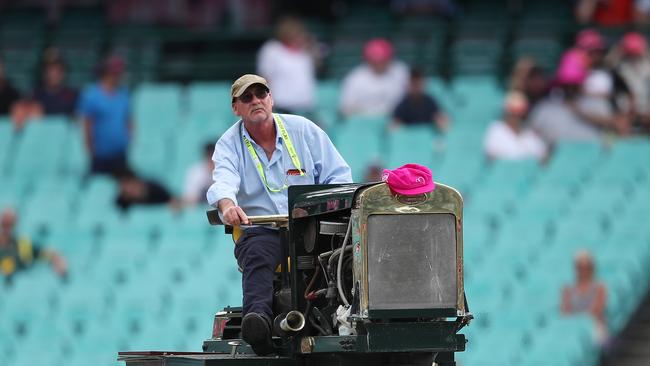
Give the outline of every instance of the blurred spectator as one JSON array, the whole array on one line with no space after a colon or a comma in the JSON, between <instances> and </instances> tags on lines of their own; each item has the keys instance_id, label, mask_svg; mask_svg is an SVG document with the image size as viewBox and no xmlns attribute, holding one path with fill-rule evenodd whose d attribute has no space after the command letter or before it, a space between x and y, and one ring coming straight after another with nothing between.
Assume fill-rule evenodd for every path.
<instances>
[{"instance_id":1,"label":"blurred spectator","mask_svg":"<svg viewBox=\"0 0 650 366\"><path fill-rule=\"evenodd\" d=\"M99 82L86 88L81 95L78 109L83 122L86 146L91 158L90 173L112 173L125 167L127 160L127 151L131 136L132 127L130 101L130 95L126 87L120 86L125 69L125 63L120 57L110 57L100 65Z\"/></svg>"},{"instance_id":2,"label":"blurred spectator","mask_svg":"<svg viewBox=\"0 0 650 366\"><path fill-rule=\"evenodd\" d=\"M562 297L561 310L563 314L589 313L593 318L596 324L596 341L601 345L606 344L608 331L605 315L607 292L604 284L595 280L595 266L594 261L590 253L585 250L581 250L576 254L574 262L576 278L576 282L571 285L565 286L562 291Z\"/></svg>"},{"instance_id":3,"label":"blurred spectator","mask_svg":"<svg viewBox=\"0 0 650 366\"><path fill-rule=\"evenodd\" d=\"M407 125L424 124L428 125L432 123L440 131L446 131L449 126L449 120L446 114L440 108L436 100L425 92L425 78L423 72L418 69L411 69L410 82L407 94L397 106L393 114L393 124L398 126L401 125Z\"/></svg>"},{"instance_id":4,"label":"blurred spectator","mask_svg":"<svg viewBox=\"0 0 650 366\"><path fill-rule=\"evenodd\" d=\"M356 67L346 75L343 81L340 103L340 111L346 116L360 115L367 116L389 116L404 95L408 84L408 68L402 62L393 60L393 48L390 42L384 39L374 39L366 43L363 53L365 63Z\"/></svg>"},{"instance_id":5,"label":"blurred spectator","mask_svg":"<svg viewBox=\"0 0 650 366\"><path fill-rule=\"evenodd\" d=\"M450 19L459 13L459 8L454 0L392 0L391 5L392 11L399 16L406 16L439 15Z\"/></svg>"},{"instance_id":6,"label":"blurred spectator","mask_svg":"<svg viewBox=\"0 0 650 366\"><path fill-rule=\"evenodd\" d=\"M528 109L528 104L525 96L519 92L511 92L506 97L504 104L503 120L494 122L488 127L484 140L484 147L487 157L491 159L517 160L521 159L534 158L542 161L547 156L547 147L543 140L532 129L523 127L523 121Z\"/></svg>"},{"instance_id":7,"label":"blurred spectator","mask_svg":"<svg viewBox=\"0 0 650 366\"><path fill-rule=\"evenodd\" d=\"M517 91L523 93L526 97L528 102L529 110L530 110L541 100L548 95L549 88L549 84L542 68L535 63L535 60L529 57L522 57L517 61L510 77L510 89L513 91Z\"/></svg>"},{"instance_id":8,"label":"blurred spectator","mask_svg":"<svg viewBox=\"0 0 650 366\"><path fill-rule=\"evenodd\" d=\"M208 142L203 146L203 159L189 168L186 175L183 200L185 204L193 206L205 200L206 193L213 182L212 173L214 169L214 162L212 159L215 147L214 143Z\"/></svg>"},{"instance_id":9,"label":"blurred spectator","mask_svg":"<svg viewBox=\"0 0 650 366\"><path fill-rule=\"evenodd\" d=\"M0 58L0 115L11 115L11 120L16 130L20 130L30 118L39 118L42 114L42 110L37 104L28 99L21 99L21 96L18 90L14 88L11 82L6 77L6 75L3 60Z\"/></svg>"},{"instance_id":10,"label":"blurred spectator","mask_svg":"<svg viewBox=\"0 0 650 366\"><path fill-rule=\"evenodd\" d=\"M51 249L43 248L33 241L28 237L18 237L14 234L17 221L17 214L13 209L5 208L0 215L0 271L7 281L17 272L21 270L26 269L33 264L34 260L43 260L47 261L51 264L54 271L60 276L65 276L67 272L67 266L64 258L55 251Z\"/></svg>"},{"instance_id":11,"label":"blurred spectator","mask_svg":"<svg viewBox=\"0 0 650 366\"><path fill-rule=\"evenodd\" d=\"M634 7L634 16L636 23L642 25L646 25L650 24L650 0L636 0Z\"/></svg>"},{"instance_id":12,"label":"blurred spectator","mask_svg":"<svg viewBox=\"0 0 650 366\"><path fill-rule=\"evenodd\" d=\"M366 170L365 170L363 182L378 182L382 181L383 169L382 165L378 162L373 162L367 166Z\"/></svg>"},{"instance_id":13,"label":"blurred spectator","mask_svg":"<svg viewBox=\"0 0 650 366\"><path fill-rule=\"evenodd\" d=\"M601 26L622 26L631 23L634 19L634 0L577 0L575 7L575 17L579 24L595 23Z\"/></svg>"},{"instance_id":14,"label":"blurred spectator","mask_svg":"<svg viewBox=\"0 0 650 366\"><path fill-rule=\"evenodd\" d=\"M267 79L273 92L274 108L278 113L300 114L309 113L314 109L316 82L315 70L316 66L316 61L319 57L316 50L316 46L301 21L292 17L285 17L278 22L276 33L276 38L266 42L259 51L257 59L257 69L259 74Z\"/></svg>"},{"instance_id":15,"label":"blurred spectator","mask_svg":"<svg viewBox=\"0 0 650 366\"><path fill-rule=\"evenodd\" d=\"M599 141L601 137L601 129L583 118L577 113L577 105L581 96L581 89L587 74L586 56L581 51L573 50L568 52L562 57L557 73L555 82L557 87L546 99L540 102L531 113L530 118L532 126L548 144L553 145L561 140L584 141Z\"/></svg>"},{"instance_id":16,"label":"blurred spectator","mask_svg":"<svg viewBox=\"0 0 650 366\"><path fill-rule=\"evenodd\" d=\"M19 100L20 96L19 92L13 87L11 83L6 77L5 72L4 63L2 59L0 59L0 115L8 115L10 112L13 104Z\"/></svg>"},{"instance_id":17,"label":"blurred spectator","mask_svg":"<svg viewBox=\"0 0 650 366\"><path fill-rule=\"evenodd\" d=\"M45 114L73 115L77 101L77 91L65 85L64 84L66 71L65 66L61 60L55 59L46 61L43 71L43 79L42 84L33 91L33 98L35 102L39 103Z\"/></svg>"},{"instance_id":18,"label":"blurred spectator","mask_svg":"<svg viewBox=\"0 0 650 366\"><path fill-rule=\"evenodd\" d=\"M632 32L625 35L617 48L611 53L609 61L617 65L616 69L631 91L633 98L633 108L635 115L635 121L638 127L642 130L648 131L650 127L650 62L647 51L647 43L645 37L639 33Z\"/></svg>"},{"instance_id":19,"label":"blurred spectator","mask_svg":"<svg viewBox=\"0 0 650 366\"><path fill-rule=\"evenodd\" d=\"M584 112L583 117L597 124L618 126L619 133L626 134L629 129L629 121L632 116L631 106L632 96L626 83L616 70L612 70L605 62L605 54L606 48L604 39L599 32L593 29L586 29L579 32L576 38L576 48L585 52L589 70L584 87L584 106L580 109Z\"/></svg>"},{"instance_id":20,"label":"blurred spectator","mask_svg":"<svg viewBox=\"0 0 650 366\"><path fill-rule=\"evenodd\" d=\"M180 208L180 204L168 191L168 190L159 183L152 180L146 180L137 176L132 170L127 167L122 169L115 174L119 185L119 192L116 198L116 205L123 210L128 210L133 204L146 205L150 205L169 204L171 208L176 209Z\"/></svg>"}]
</instances>

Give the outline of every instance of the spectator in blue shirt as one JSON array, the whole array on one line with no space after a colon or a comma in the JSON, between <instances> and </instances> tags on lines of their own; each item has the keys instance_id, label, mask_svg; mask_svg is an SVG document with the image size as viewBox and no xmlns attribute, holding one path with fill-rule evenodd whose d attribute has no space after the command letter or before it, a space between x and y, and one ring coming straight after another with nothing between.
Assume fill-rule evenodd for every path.
<instances>
[{"instance_id":1,"label":"spectator in blue shirt","mask_svg":"<svg viewBox=\"0 0 650 366\"><path fill-rule=\"evenodd\" d=\"M310 120L297 115L272 113L273 100L266 80L260 76L248 74L237 79L231 88L232 110L240 119L218 140L213 157L215 164L213 175L214 182L207 192L208 203L218 208L223 221L227 224L236 226L249 224L248 215L288 214L287 189L289 185L306 184L348 183L352 181L350 169L325 133ZM269 228L248 226L238 240L235 249L235 255L242 270L243 304L242 336L258 355L272 353L271 332L273 281L274 270L282 260L279 232Z\"/></svg>"},{"instance_id":2,"label":"spectator in blue shirt","mask_svg":"<svg viewBox=\"0 0 650 366\"><path fill-rule=\"evenodd\" d=\"M126 87L121 86L121 82L125 69L125 62L120 57L111 57L102 64L100 70L100 77L97 83L86 88L81 96L79 104L79 113L83 122L86 146L91 158L90 173L98 173L111 174L126 167L127 163L127 152L130 140L132 127L130 104L130 95Z\"/></svg>"}]
</instances>

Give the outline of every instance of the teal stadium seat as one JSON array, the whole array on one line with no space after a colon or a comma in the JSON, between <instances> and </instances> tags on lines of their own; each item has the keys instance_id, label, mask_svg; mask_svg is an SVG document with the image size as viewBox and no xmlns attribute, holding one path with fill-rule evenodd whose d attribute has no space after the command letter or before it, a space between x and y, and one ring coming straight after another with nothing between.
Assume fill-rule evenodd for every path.
<instances>
[{"instance_id":1,"label":"teal stadium seat","mask_svg":"<svg viewBox=\"0 0 650 366\"><path fill-rule=\"evenodd\" d=\"M165 138L171 129L180 122L182 110L181 105L182 101L181 88L174 84L161 84L147 83L139 86L133 93L133 114L135 125L135 134L136 138L141 137L161 137Z\"/></svg>"},{"instance_id":2,"label":"teal stadium seat","mask_svg":"<svg viewBox=\"0 0 650 366\"><path fill-rule=\"evenodd\" d=\"M432 126L428 125L424 126L407 126L388 132L386 137L387 141L387 147L383 151L388 151L388 155L386 159L386 167L394 169L407 163L415 163L423 165L433 169L435 160L434 157L434 142L435 136Z\"/></svg>"},{"instance_id":3,"label":"teal stadium seat","mask_svg":"<svg viewBox=\"0 0 650 366\"><path fill-rule=\"evenodd\" d=\"M4 117L0 117L0 177L4 176L5 170L5 165L7 160L10 155L11 151L13 137L13 128L11 123L8 119Z\"/></svg>"},{"instance_id":4,"label":"teal stadium seat","mask_svg":"<svg viewBox=\"0 0 650 366\"><path fill-rule=\"evenodd\" d=\"M215 134L221 134L233 123L236 118L231 109L230 84L226 82L213 83L193 83L187 88L187 93L189 113L188 117L189 127L196 129L208 126L214 128Z\"/></svg>"},{"instance_id":5,"label":"teal stadium seat","mask_svg":"<svg viewBox=\"0 0 650 366\"><path fill-rule=\"evenodd\" d=\"M15 147L14 156L9 162L9 170L11 174L20 177L34 177L34 172L38 172L39 177L53 176L61 172L61 165L63 158L63 152L68 143L68 134L69 122L64 118L52 117L29 122L25 127L23 132Z\"/></svg>"},{"instance_id":6,"label":"teal stadium seat","mask_svg":"<svg viewBox=\"0 0 650 366\"><path fill-rule=\"evenodd\" d=\"M352 170L353 180L358 183L363 179L367 166L382 159L384 129L388 120L384 118L356 118L349 119L341 126L337 128L337 132L335 138L335 143L338 150L350 166ZM363 136L361 140L358 137Z\"/></svg>"}]
</instances>

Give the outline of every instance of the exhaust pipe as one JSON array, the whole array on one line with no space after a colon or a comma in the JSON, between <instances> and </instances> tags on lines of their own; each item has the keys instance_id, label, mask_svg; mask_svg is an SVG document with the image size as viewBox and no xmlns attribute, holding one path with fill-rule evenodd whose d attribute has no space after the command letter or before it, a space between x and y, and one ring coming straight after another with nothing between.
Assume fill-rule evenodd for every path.
<instances>
[{"instance_id":1,"label":"exhaust pipe","mask_svg":"<svg viewBox=\"0 0 650 366\"><path fill-rule=\"evenodd\" d=\"M305 325L305 318L303 314L298 311L295 310L288 312L285 318L281 320L280 325L280 329L286 332L297 332L303 329Z\"/></svg>"}]
</instances>

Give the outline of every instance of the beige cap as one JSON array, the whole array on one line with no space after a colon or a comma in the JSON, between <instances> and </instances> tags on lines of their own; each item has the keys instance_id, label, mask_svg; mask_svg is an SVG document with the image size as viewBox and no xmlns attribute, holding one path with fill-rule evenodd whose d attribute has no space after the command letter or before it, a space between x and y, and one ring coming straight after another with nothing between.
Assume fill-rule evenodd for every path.
<instances>
[{"instance_id":1,"label":"beige cap","mask_svg":"<svg viewBox=\"0 0 650 366\"><path fill-rule=\"evenodd\" d=\"M253 74L245 74L239 78L232 84L231 91L231 97L233 98L241 96L245 90L249 87L254 84L259 84L263 85L268 89L270 89L267 82L263 77Z\"/></svg>"}]
</instances>

